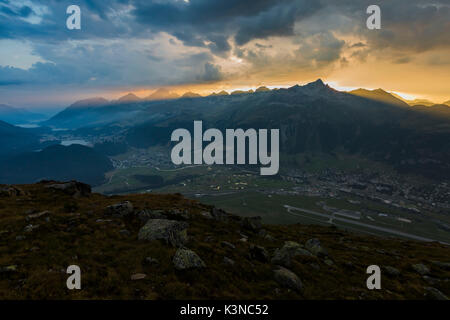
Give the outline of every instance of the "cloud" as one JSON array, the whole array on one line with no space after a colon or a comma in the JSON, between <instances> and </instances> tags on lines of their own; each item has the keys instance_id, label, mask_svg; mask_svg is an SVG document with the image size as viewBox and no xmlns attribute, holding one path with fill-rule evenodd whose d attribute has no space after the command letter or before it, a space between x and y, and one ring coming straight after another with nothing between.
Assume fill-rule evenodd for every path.
<instances>
[{"instance_id":1,"label":"cloud","mask_svg":"<svg viewBox=\"0 0 450 320\"><path fill-rule=\"evenodd\" d=\"M418 63L447 66L449 61L445 56L450 48L450 5L447 0L378 0L382 14L382 30L368 30L366 26L366 8L374 2L370 0L254 0L250 1L234 0L108 0L77 0L82 12L82 31L66 30L66 8L73 3L67 0L0 0L0 41L25 41L30 48L27 54L8 64L5 59L11 51L0 48L0 84L3 88L42 85L64 85L78 87L88 86L95 87L172 85L221 81L241 77L247 79L254 75L278 75L315 73L322 75L336 68L347 68L354 63L386 61L398 66ZM420 60L411 57L424 53L429 55Z\"/></svg>"}]
</instances>

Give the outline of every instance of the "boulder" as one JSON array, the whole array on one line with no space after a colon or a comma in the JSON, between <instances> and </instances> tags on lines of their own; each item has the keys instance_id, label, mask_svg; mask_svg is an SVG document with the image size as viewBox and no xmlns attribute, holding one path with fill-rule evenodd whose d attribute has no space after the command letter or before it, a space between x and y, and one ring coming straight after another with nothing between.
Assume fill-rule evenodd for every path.
<instances>
[{"instance_id":1,"label":"boulder","mask_svg":"<svg viewBox=\"0 0 450 320\"><path fill-rule=\"evenodd\" d=\"M247 217L243 218L242 223L242 227L246 229L251 231L258 232L262 229L262 218L258 216L254 217Z\"/></svg>"},{"instance_id":2,"label":"boulder","mask_svg":"<svg viewBox=\"0 0 450 320\"><path fill-rule=\"evenodd\" d=\"M12 273L17 272L17 265L10 265L8 266L0 267L0 273Z\"/></svg>"},{"instance_id":3,"label":"boulder","mask_svg":"<svg viewBox=\"0 0 450 320\"><path fill-rule=\"evenodd\" d=\"M71 182L61 183L56 183L45 186L45 188L56 190L59 190L63 192L76 198L80 197L84 197L90 195L91 193L91 186L80 182L74 181L69 181Z\"/></svg>"},{"instance_id":4,"label":"boulder","mask_svg":"<svg viewBox=\"0 0 450 320\"><path fill-rule=\"evenodd\" d=\"M328 253L326 249L322 247L320 241L316 238L312 238L314 239L309 239L305 244L306 249L314 255L317 256L328 256Z\"/></svg>"},{"instance_id":5,"label":"boulder","mask_svg":"<svg viewBox=\"0 0 450 320\"><path fill-rule=\"evenodd\" d=\"M222 241L221 244L222 247L228 247L230 249L234 249L236 248L235 245L234 245L231 243L226 241Z\"/></svg>"},{"instance_id":6,"label":"boulder","mask_svg":"<svg viewBox=\"0 0 450 320\"><path fill-rule=\"evenodd\" d=\"M415 271L421 275L426 275L430 273L430 271L428 267L423 264L416 264L412 265L412 267Z\"/></svg>"},{"instance_id":7,"label":"boulder","mask_svg":"<svg viewBox=\"0 0 450 320\"><path fill-rule=\"evenodd\" d=\"M131 275L130 279L134 281L137 280L141 280L146 278L146 274L140 273L135 274Z\"/></svg>"},{"instance_id":8,"label":"boulder","mask_svg":"<svg viewBox=\"0 0 450 320\"><path fill-rule=\"evenodd\" d=\"M301 281L296 274L285 268L281 267L274 271L274 277L276 282L283 287L289 288L298 292L302 292L303 288L303 285Z\"/></svg>"},{"instance_id":9,"label":"boulder","mask_svg":"<svg viewBox=\"0 0 450 320\"><path fill-rule=\"evenodd\" d=\"M223 222L228 221L229 215L223 210L215 208L214 207L211 211L211 215L213 219L217 221L221 221Z\"/></svg>"},{"instance_id":10,"label":"boulder","mask_svg":"<svg viewBox=\"0 0 450 320\"><path fill-rule=\"evenodd\" d=\"M143 222L146 223L148 220L153 219L164 219L166 218L165 211L163 210L155 210L145 209L136 213L137 218Z\"/></svg>"},{"instance_id":11,"label":"boulder","mask_svg":"<svg viewBox=\"0 0 450 320\"><path fill-rule=\"evenodd\" d=\"M37 213L28 215L26 218L27 221L39 218L46 215L51 214L51 212L49 211L44 211Z\"/></svg>"},{"instance_id":12,"label":"boulder","mask_svg":"<svg viewBox=\"0 0 450 320\"><path fill-rule=\"evenodd\" d=\"M151 219L141 228L138 235L138 239L143 240L162 240L176 247L180 247L184 245L187 241L187 233L188 223L186 222L176 221L164 219Z\"/></svg>"},{"instance_id":13,"label":"boulder","mask_svg":"<svg viewBox=\"0 0 450 320\"><path fill-rule=\"evenodd\" d=\"M235 262L235 261L227 257L224 257L223 262L226 265L232 267L230 266L234 266Z\"/></svg>"},{"instance_id":14,"label":"boulder","mask_svg":"<svg viewBox=\"0 0 450 320\"><path fill-rule=\"evenodd\" d=\"M144 261L145 264L152 265L158 265L160 264L158 259L157 259L150 257L146 257Z\"/></svg>"},{"instance_id":15,"label":"boulder","mask_svg":"<svg viewBox=\"0 0 450 320\"><path fill-rule=\"evenodd\" d=\"M400 271L397 269L393 267L389 266L385 266L384 269L387 274L393 276L398 276L400 275Z\"/></svg>"},{"instance_id":16,"label":"boulder","mask_svg":"<svg viewBox=\"0 0 450 320\"><path fill-rule=\"evenodd\" d=\"M196 253L191 250L187 249L178 249L175 254L173 258L173 262L176 269L178 270L182 270L196 268L204 268L207 266L206 265L203 261Z\"/></svg>"},{"instance_id":17,"label":"boulder","mask_svg":"<svg viewBox=\"0 0 450 320\"><path fill-rule=\"evenodd\" d=\"M107 207L105 211L105 215L107 215L117 217L124 217L133 214L134 210L132 203L128 201L123 201L125 202L118 203Z\"/></svg>"},{"instance_id":18,"label":"boulder","mask_svg":"<svg viewBox=\"0 0 450 320\"><path fill-rule=\"evenodd\" d=\"M213 217L210 212L204 211L202 211L201 213L201 217L202 216L207 219L212 220L213 218Z\"/></svg>"},{"instance_id":19,"label":"boulder","mask_svg":"<svg viewBox=\"0 0 450 320\"><path fill-rule=\"evenodd\" d=\"M276 249L273 257L271 261L274 264L281 265L287 267L291 266L292 259L296 256L312 256L312 254L306 250L302 248L302 247L299 243L292 241L286 241L282 248Z\"/></svg>"},{"instance_id":20,"label":"boulder","mask_svg":"<svg viewBox=\"0 0 450 320\"><path fill-rule=\"evenodd\" d=\"M269 255L266 249L263 247L255 245L250 245L249 252L250 258L256 260L263 262L265 262L269 261Z\"/></svg>"}]
</instances>

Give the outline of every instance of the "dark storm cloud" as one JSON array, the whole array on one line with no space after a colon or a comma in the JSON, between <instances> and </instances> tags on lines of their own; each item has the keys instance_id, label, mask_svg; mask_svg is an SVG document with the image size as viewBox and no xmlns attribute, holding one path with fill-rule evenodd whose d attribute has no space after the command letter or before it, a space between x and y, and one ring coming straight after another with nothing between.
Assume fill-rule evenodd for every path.
<instances>
[{"instance_id":1,"label":"dark storm cloud","mask_svg":"<svg viewBox=\"0 0 450 320\"><path fill-rule=\"evenodd\" d=\"M173 34L186 45L203 46L208 47L215 53L220 54L231 50L228 39L233 37L238 45L243 45L254 39L263 39L273 36L285 36L292 35L295 21L316 11L321 8L320 1L308 0L263 0L257 1L227 0L192 0L187 3L183 1L170 1L162 3L158 1L134 1L135 9L132 13L136 16L137 21L155 31L164 31Z\"/></svg>"},{"instance_id":2,"label":"dark storm cloud","mask_svg":"<svg viewBox=\"0 0 450 320\"><path fill-rule=\"evenodd\" d=\"M273 37L281 37L292 41L288 54L294 57L289 63L299 67L321 66L341 61L343 49L351 48L353 52L347 58L363 61L370 55L385 49L399 50L403 53L388 58L396 63L408 63L408 56L421 51L450 46L450 3L446 0L379 0L251 0L166 0L76 0L40 0L20 1L0 0L0 40L8 39L28 41L41 61L28 70L0 66L0 85L38 83L110 85L129 84L166 84L219 81L226 77L226 70L221 70L214 58L226 58L232 54L260 68L264 68L274 61L264 54L264 50L285 51L265 41ZM148 47L145 41L156 38L161 32L171 36L163 40L172 45L173 51L182 51L186 49L178 46L179 42L198 51L186 53L184 58L164 56L158 47ZM66 8L75 2L82 8L82 31L71 31L66 28ZM379 4L382 11L382 28L379 32L366 29L366 8L373 3ZM361 41L354 44L346 43L342 40L345 35L355 36ZM138 39L143 42L130 45L130 41ZM78 44L71 46L72 40L80 40ZM438 57L433 61L448 61ZM254 48L248 48L255 39Z\"/></svg>"}]
</instances>

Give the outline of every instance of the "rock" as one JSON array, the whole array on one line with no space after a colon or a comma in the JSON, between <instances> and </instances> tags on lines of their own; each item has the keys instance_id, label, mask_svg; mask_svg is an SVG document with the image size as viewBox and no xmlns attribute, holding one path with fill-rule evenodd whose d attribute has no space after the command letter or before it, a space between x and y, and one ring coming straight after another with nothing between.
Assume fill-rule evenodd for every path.
<instances>
[{"instance_id":1,"label":"rock","mask_svg":"<svg viewBox=\"0 0 450 320\"><path fill-rule=\"evenodd\" d=\"M163 240L167 243L177 247L183 246L187 241L187 233L188 223L186 222L176 221L164 219L150 219L140 230L138 236L138 240Z\"/></svg>"},{"instance_id":2,"label":"rock","mask_svg":"<svg viewBox=\"0 0 450 320\"><path fill-rule=\"evenodd\" d=\"M19 188L14 186L10 186L6 185L7 186L0 186L0 197L14 197L26 195L26 194L23 190Z\"/></svg>"},{"instance_id":3,"label":"rock","mask_svg":"<svg viewBox=\"0 0 450 320\"><path fill-rule=\"evenodd\" d=\"M431 299L436 300L449 300L449 298L442 293L442 292L435 288L431 287L424 287L424 288L426 291L425 296L426 296Z\"/></svg>"},{"instance_id":4,"label":"rock","mask_svg":"<svg viewBox=\"0 0 450 320\"><path fill-rule=\"evenodd\" d=\"M412 267L415 271L421 275L426 275L430 273L430 271L428 267L423 264L416 264L412 265Z\"/></svg>"},{"instance_id":5,"label":"rock","mask_svg":"<svg viewBox=\"0 0 450 320\"><path fill-rule=\"evenodd\" d=\"M292 289L298 292L302 292L303 288L302 282L301 281L296 274L286 268L280 267L280 268L274 271L274 273L275 281L282 286L285 287Z\"/></svg>"},{"instance_id":6,"label":"rock","mask_svg":"<svg viewBox=\"0 0 450 320\"><path fill-rule=\"evenodd\" d=\"M213 219L219 221L224 221L222 222L228 221L229 215L223 210L215 208L214 207L211 211L211 215Z\"/></svg>"},{"instance_id":7,"label":"rock","mask_svg":"<svg viewBox=\"0 0 450 320\"><path fill-rule=\"evenodd\" d=\"M138 280L145 279L146 278L146 274L140 273L135 274L131 275L131 280L136 281L134 280Z\"/></svg>"},{"instance_id":8,"label":"rock","mask_svg":"<svg viewBox=\"0 0 450 320\"><path fill-rule=\"evenodd\" d=\"M71 182L61 183L57 183L45 186L45 188L63 191L63 192L76 198L81 197L89 196L91 193L91 187L88 185L80 182L74 181L69 181Z\"/></svg>"},{"instance_id":9,"label":"rock","mask_svg":"<svg viewBox=\"0 0 450 320\"><path fill-rule=\"evenodd\" d=\"M310 264L309 264L311 268L316 269L314 270L318 271L320 270L320 266L316 263L312 263Z\"/></svg>"},{"instance_id":10,"label":"rock","mask_svg":"<svg viewBox=\"0 0 450 320\"><path fill-rule=\"evenodd\" d=\"M242 227L246 229L251 231L258 232L262 229L262 218L258 216L254 217L247 217L243 218L242 223Z\"/></svg>"},{"instance_id":11,"label":"rock","mask_svg":"<svg viewBox=\"0 0 450 320\"><path fill-rule=\"evenodd\" d=\"M51 212L49 211L44 211L42 212L34 214L31 214L26 217L27 222L28 221L30 220L39 218L45 215L51 214Z\"/></svg>"},{"instance_id":12,"label":"rock","mask_svg":"<svg viewBox=\"0 0 450 320\"><path fill-rule=\"evenodd\" d=\"M334 263L330 258L329 260L328 258L324 260L324 263L328 265L329 266L335 265L334 264Z\"/></svg>"},{"instance_id":13,"label":"rock","mask_svg":"<svg viewBox=\"0 0 450 320\"><path fill-rule=\"evenodd\" d=\"M173 258L173 262L176 269L178 270L182 270L194 268L205 268L206 266L202 259L194 252L190 250L186 249L178 249L175 254Z\"/></svg>"},{"instance_id":14,"label":"rock","mask_svg":"<svg viewBox=\"0 0 450 320\"><path fill-rule=\"evenodd\" d=\"M256 260L263 262L265 262L269 261L269 255L265 248L260 246L254 245L250 245L250 250L249 248L250 254L250 258Z\"/></svg>"},{"instance_id":15,"label":"rock","mask_svg":"<svg viewBox=\"0 0 450 320\"><path fill-rule=\"evenodd\" d=\"M131 234L130 231L126 230L127 229L123 229L119 231L119 233L125 236L129 236Z\"/></svg>"},{"instance_id":16,"label":"rock","mask_svg":"<svg viewBox=\"0 0 450 320\"><path fill-rule=\"evenodd\" d=\"M269 234L266 234L264 237L265 240L273 242L274 240L275 242L275 238Z\"/></svg>"},{"instance_id":17,"label":"rock","mask_svg":"<svg viewBox=\"0 0 450 320\"><path fill-rule=\"evenodd\" d=\"M299 243L292 241L286 241L282 248L276 249L273 257L270 261L274 264L281 265L287 267L291 266L292 259L296 256L312 256L312 254L306 250L302 248L302 247Z\"/></svg>"},{"instance_id":18,"label":"rock","mask_svg":"<svg viewBox=\"0 0 450 320\"><path fill-rule=\"evenodd\" d=\"M314 238L313 239L309 239L305 244L306 249L314 255L317 256L328 256L328 253L326 249L322 247L320 242L318 239Z\"/></svg>"},{"instance_id":19,"label":"rock","mask_svg":"<svg viewBox=\"0 0 450 320\"><path fill-rule=\"evenodd\" d=\"M435 285L439 283L441 280L436 278L430 277L426 275L424 276L423 277L423 278L427 283L431 285Z\"/></svg>"},{"instance_id":20,"label":"rock","mask_svg":"<svg viewBox=\"0 0 450 320\"><path fill-rule=\"evenodd\" d=\"M226 241L222 241L221 244L222 247L227 247L231 249L235 249L236 248L235 245L231 244L231 243Z\"/></svg>"},{"instance_id":21,"label":"rock","mask_svg":"<svg viewBox=\"0 0 450 320\"><path fill-rule=\"evenodd\" d=\"M431 263L436 266L442 269L446 270L450 270L450 262L433 261Z\"/></svg>"},{"instance_id":22,"label":"rock","mask_svg":"<svg viewBox=\"0 0 450 320\"><path fill-rule=\"evenodd\" d=\"M246 243L248 240L248 238L244 237L243 237L238 240L241 242Z\"/></svg>"},{"instance_id":23,"label":"rock","mask_svg":"<svg viewBox=\"0 0 450 320\"><path fill-rule=\"evenodd\" d=\"M155 265L159 265L159 260L155 259L151 257L146 257L144 263L145 261L145 264Z\"/></svg>"},{"instance_id":24,"label":"rock","mask_svg":"<svg viewBox=\"0 0 450 320\"><path fill-rule=\"evenodd\" d=\"M31 232L36 229L39 228L39 225L34 225L30 224L28 225L24 228L25 233L26 232Z\"/></svg>"},{"instance_id":25,"label":"rock","mask_svg":"<svg viewBox=\"0 0 450 320\"><path fill-rule=\"evenodd\" d=\"M400 275L400 271L397 269L393 267L389 266L385 266L384 269L387 274L393 276L398 276Z\"/></svg>"},{"instance_id":26,"label":"rock","mask_svg":"<svg viewBox=\"0 0 450 320\"><path fill-rule=\"evenodd\" d=\"M17 265L10 265L8 266L0 267L0 273L12 273L17 271Z\"/></svg>"},{"instance_id":27,"label":"rock","mask_svg":"<svg viewBox=\"0 0 450 320\"><path fill-rule=\"evenodd\" d=\"M175 217L179 219L187 220L190 218L190 214L188 210L186 209L182 211L178 209L175 209L168 211L168 216L171 217L169 216Z\"/></svg>"},{"instance_id":28,"label":"rock","mask_svg":"<svg viewBox=\"0 0 450 320\"><path fill-rule=\"evenodd\" d=\"M211 243L215 241L215 238L213 236L209 235L210 236L206 236L204 239L204 242Z\"/></svg>"},{"instance_id":29,"label":"rock","mask_svg":"<svg viewBox=\"0 0 450 320\"><path fill-rule=\"evenodd\" d=\"M204 211L202 212L201 213L201 214L204 218L212 220L210 219L213 219L213 217L210 212Z\"/></svg>"},{"instance_id":30,"label":"rock","mask_svg":"<svg viewBox=\"0 0 450 320\"><path fill-rule=\"evenodd\" d=\"M354 264L350 261L346 261L348 262L344 262L344 265L346 268L353 269L355 268Z\"/></svg>"},{"instance_id":31,"label":"rock","mask_svg":"<svg viewBox=\"0 0 450 320\"><path fill-rule=\"evenodd\" d=\"M125 202L118 203L107 207L104 214L116 217L124 217L130 215L134 212L134 209L132 203L128 201L123 201Z\"/></svg>"},{"instance_id":32,"label":"rock","mask_svg":"<svg viewBox=\"0 0 450 320\"><path fill-rule=\"evenodd\" d=\"M145 209L136 213L137 218L143 222L145 223L150 219L164 219L166 218L165 211L163 210L155 210Z\"/></svg>"},{"instance_id":33,"label":"rock","mask_svg":"<svg viewBox=\"0 0 450 320\"><path fill-rule=\"evenodd\" d=\"M17 241L21 241L26 239L26 237L21 235L17 236L16 236L15 240Z\"/></svg>"},{"instance_id":34,"label":"rock","mask_svg":"<svg viewBox=\"0 0 450 320\"><path fill-rule=\"evenodd\" d=\"M235 261L227 257L224 257L223 262L225 264L229 266L234 266L235 262Z\"/></svg>"},{"instance_id":35,"label":"rock","mask_svg":"<svg viewBox=\"0 0 450 320\"><path fill-rule=\"evenodd\" d=\"M267 231L265 229L261 229L258 233L259 236L263 238L267 235Z\"/></svg>"}]
</instances>

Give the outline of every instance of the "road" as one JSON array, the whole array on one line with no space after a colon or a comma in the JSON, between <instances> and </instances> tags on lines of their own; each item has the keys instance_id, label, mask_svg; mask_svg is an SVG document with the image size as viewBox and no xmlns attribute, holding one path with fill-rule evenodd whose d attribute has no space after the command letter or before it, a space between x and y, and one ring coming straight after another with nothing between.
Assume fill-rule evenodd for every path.
<instances>
[{"instance_id":1,"label":"road","mask_svg":"<svg viewBox=\"0 0 450 320\"><path fill-rule=\"evenodd\" d=\"M291 211L298 211L316 216L336 220L334 221L339 221L354 225L355 225L382 232L420 241L433 242L435 241L448 245L450 244L443 242L437 240L419 236L392 229L386 228L348 219L340 217L334 216L330 214L321 213L301 208L294 207L289 205L284 205L284 206L290 214L296 214Z\"/></svg>"}]
</instances>

